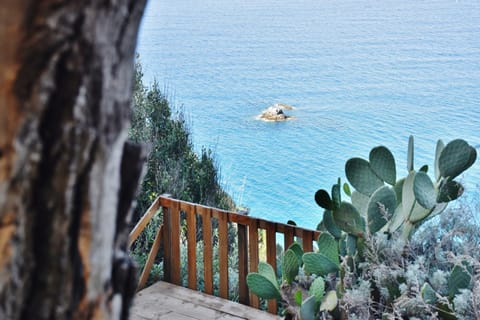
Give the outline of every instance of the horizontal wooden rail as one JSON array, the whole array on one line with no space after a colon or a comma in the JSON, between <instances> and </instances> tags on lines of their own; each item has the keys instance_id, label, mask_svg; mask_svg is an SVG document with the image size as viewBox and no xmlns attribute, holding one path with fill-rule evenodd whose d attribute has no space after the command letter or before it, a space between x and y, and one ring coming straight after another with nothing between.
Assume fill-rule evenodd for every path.
<instances>
[{"instance_id":1,"label":"horizontal wooden rail","mask_svg":"<svg viewBox=\"0 0 480 320\"><path fill-rule=\"evenodd\" d=\"M233 212L208 207L171 198L167 196L160 196L155 201L130 234L130 245L135 240L151 219L155 213L162 207L163 223L158 232L139 283L139 289L145 285L152 262L160 247L160 240L163 244L163 260L164 280L178 285L182 285L181 262L181 238L185 239L188 261L185 285L192 289L197 290L198 274L197 248L199 237L196 231L201 230L201 241L203 245L203 276L203 292L214 295L214 290L218 290L218 295L223 298L228 298L229 288L229 257L229 250L232 242L229 238L229 226L236 229L236 242L238 246L238 298L240 303L259 308L260 302L257 296L249 293L246 281L247 273L257 271L259 260L264 259L277 271L276 250L276 240L277 234L283 235L284 248L288 248L294 241L296 237L302 239L303 247L306 252L313 250L313 243L318 237L320 232L286 224L274 222ZM218 243L218 270L214 270L213 262L214 243ZM277 302L271 299L268 303L268 312L277 313ZM260 245L266 246L266 257L260 257ZM218 288L214 288L214 272L218 272ZM260 234L266 238L260 241ZM201 220L201 226L197 223Z\"/></svg>"}]
</instances>

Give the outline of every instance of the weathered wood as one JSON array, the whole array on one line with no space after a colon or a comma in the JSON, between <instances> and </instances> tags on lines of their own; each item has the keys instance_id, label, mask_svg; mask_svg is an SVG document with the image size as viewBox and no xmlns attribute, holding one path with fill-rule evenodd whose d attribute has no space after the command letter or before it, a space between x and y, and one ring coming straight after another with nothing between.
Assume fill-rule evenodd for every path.
<instances>
[{"instance_id":1,"label":"weathered wood","mask_svg":"<svg viewBox=\"0 0 480 320\"><path fill-rule=\"evenodd\" d=\"M248 273L248 244L247 227L242 224L238 224L237 228L238 238L238 259L239 285L239 302L246 305L249 305L249 295L248 288L246 282L246 277Z\"/></svg>"},{"instance_id":2,"label":"weathered wood","mask_svg":"<svg viewBox=\"0 0 480 320\"><path fill-rule=\"evenodd\" d=\"M243 319L280 320L280 317L249 307L223 299L164 282L157 282L157 283L137 293L131 316L131 320L162 319L182 320L229 319L233 319L238 320Z\"/></svg>"},{"instance_id":3,"label":"weathered wood","mask_svg":"<svg viewBox=\"0 0 480 320\"><path fill-rule=\"evenodd\" d=\"M292 226L285 226L284 229L285 229L284 234L284 250L287 250L289 247L294 241L294 227Z\"/></svg>"},{"instance_id":4,"label":"weathered wood","mask_svg":"<svg viewBox=\"0 0 480 320\"><path fill-rule=\"evenodd\" d=\"M251 219L248 229L249 254L249 272L258 272L259 257L259 253L258 246L259 242L258 235L258 220L254 219ZM255 308L259 308L259 297L250 292L249 300L251 306Z\"/></svg>"},{"instance_id":5,"label":"weathered wood","mask_svg":"<svg viewBox=\"0 0 480 320\"><path fill-rule=\"evenodd\" d=\"M135 195L140 157L138 148L126 145L130 109L136 36L145 1L122 0L114 1L68 1L46 0L40 1L6 0L0 2L0 285L0 319L48 319L127 318L132 264L126 252L128 233L126 229L130 213L131 200Z\"/></svg>"},{"instance_id":6,"label":"weathered wood","mask_svg":"<svg viewBox=\"0 0 480 320\"><path fill-rule=\"evenodd\" d=\"M160 225L158 229L151 249L149 253L143 270L142 271L140 278L138 283L137 290L140 290L144 288L149 276L154 262L160 248L161 243L163 236L163 225Z\"/></svg>"},{"instance_id":7,"label":"weathered wood","mask_svg":"<svg viewBox=\"0 0 480 320\"><path fill-rule=\"evenodd\" d=\"M163 247L164 255L163 259L164 269L164 280L171 283L171 262L172 258L171 247L172 247L171 242L171 217L173 209L171 207L171 202L169 202L170 206L167 207L162 200L163 224Z\"/></svg>"},{"instance_id":8,"label":"weathered wood","mask_svg":"<svg viewBox=\"0 0 480 320\"><path fill-rule=\"evenodd\" d=\"M128 246L131 247L131 246L148 224L150 221L158 211L160 207L160 198L157 198L142 217L137 223L130 233L129 236Z\"/></svg>"},{"instance_id":9,"label":"weathered wood","mask_svg":"<svg viewBox=\"0 0 480 320\"><path fill-rule=\"evenodd\" d=\"M180 261L181 256L180 247L180 202L176 201L172 203L170 221L170 226L171 234L170 232L171 241L170 243L171 247L170 251L171 257L171 262L170 277L171 283L179 285L181 284Z\"/></svg>"},{"instance_id":10,"label":"weathered wood","mask_svg":"<svg viewBox=\"0 0 480 320\"><path fill-rule=\"evenodd\" d=\"M219 283L219 296L223 298L228 299L228 285L229 281L228 272L228 261L229 259L228 254L229 250L228 235L228 212L219 212L218 219L218 224L219 244L218 242L219 250L219 272L220 276Z\"/></svg>"},{"instance_id":11,"label":"weathered wood","mask_svg":"<svg viewBox=\"0 0 480 320\"><path fill-rule=\"evenodd\" d=\"M187 229L187 239L188 261L188 286L190 289L197 290L197 271L196 266L197 262L196 253L196 244L197 246L196 237L196 207L189 204L185 206L182 202L182 210L186 211Z\"/></svg>"},{"instance_id":12,"label":"weathered wood","mask_svg":"<svg viewBox=\"0 0 480 320\"><path fill-rule=\"evenodd\" d=\"M211 208L200 207L199 206L202 218L203 242L204 248L203 252L204 264L204 287L205 293L209 294L213 294L213 267L212 263L213 257L213 248L212 233L211 212Z\"/></svg>"},{"instance_id":13,"label":"weathered wood","mask_svg":"<svg viewBox=\"0 0 480 320\"><path fill-rule=\"evenodd\" d=\"M302 240L303 248L304 252L312 252L313 250L313 232L309 230L303 230L302 233Z\"/></svg>"},{"instance_id":14,"label":"weathered wood","mask_svg":"<svg viewBox=\"0 0 480 320\"><path fill-rule=\"evenodd\" d=\"M277 267L276 250L276 224L272 222L269 222L266 227L266 235L267 257L267 261L273 268L276 274ZM273 314L277 314L277 302L274 298L268 301L268 311Z\"/></svg>"}]
</instances>

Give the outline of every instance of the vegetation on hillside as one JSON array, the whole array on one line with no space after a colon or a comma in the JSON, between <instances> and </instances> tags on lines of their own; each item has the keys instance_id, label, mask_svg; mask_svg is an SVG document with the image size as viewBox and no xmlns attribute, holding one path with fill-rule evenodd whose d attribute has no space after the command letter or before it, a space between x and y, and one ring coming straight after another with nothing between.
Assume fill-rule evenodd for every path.
<instances>
[{"instance_id":1,"label":"vegetation on hillside","mask_svg":"<svg viewBox=\"0 0 480 320\"><path fill-rule=\"evenodd\" d=\"M132 122L129 134L129 138L133 141L145 145L148 151L145 173L137 199L136 211L134 220L138 220L146 211L159 194L168 194L177 199L224 209L234 209L234 203L231 198L221 187L219 169L211 150L202 148L199 154L195 151L191 140L189 128L182 111L174 108L168 100L166 95L161 91L156 81L150 87L144 86L142 68L137 58L135 69L135 78L132 109ZM163 222L160 213L149 223L142 234L136 241L131 253L139 265L139 270L143 269L148 253L152 246L158 226ZM161 253L153 267L151 280L162 277ZM186 256L182 256L182 265L186 265ZM235 253L233 246L229 252ZM235 232L230 227L230 233ZM201 233L201 228L199 234L199 241Z\"/></svg>"}]
</instances>

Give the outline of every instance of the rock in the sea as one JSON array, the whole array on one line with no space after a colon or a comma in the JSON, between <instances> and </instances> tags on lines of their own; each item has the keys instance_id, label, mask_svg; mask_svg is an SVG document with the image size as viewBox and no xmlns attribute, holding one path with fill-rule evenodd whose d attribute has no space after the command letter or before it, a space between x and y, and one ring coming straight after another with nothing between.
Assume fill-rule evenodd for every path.
<instances>
[{"instance_id":1,"label":"rock in the sea","mask_svg":"<svg viewBox=\"0 0 480 320\"><path fill-rule=\"evenodd\" d=\"M288 119L291 118L282 111L285 109L290 110L294 109L293 107L283 104L278 103L263 111L259 117L261 119L267 121L283 121Z\"/></svg>"}]
</instances>

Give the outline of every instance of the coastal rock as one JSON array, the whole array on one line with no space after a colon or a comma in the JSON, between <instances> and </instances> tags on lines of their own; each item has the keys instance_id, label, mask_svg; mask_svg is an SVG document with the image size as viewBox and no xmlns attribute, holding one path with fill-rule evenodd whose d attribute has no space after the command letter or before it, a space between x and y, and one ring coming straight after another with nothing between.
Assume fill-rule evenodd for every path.
<instances>
[{"instance_id":1,"label":"coastal rock","mask_svg":"<svg viewBox=\"0 0 480 320\"><path fill-rule=\"evenodd\" d=\"M271 106L262 112L259 117L261 120L268 121L283 121L287 120L292 117L285 114L283 110L291 110L295 109L291 106L279 103L274 104L276 105Z\"/></svg>"}]
</instances>

